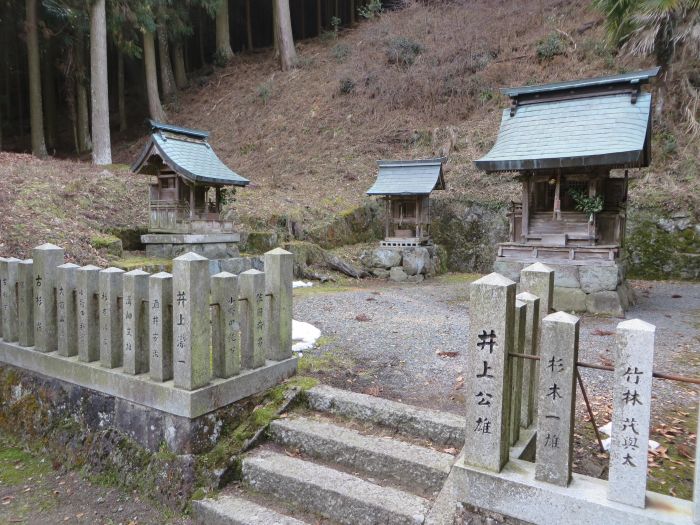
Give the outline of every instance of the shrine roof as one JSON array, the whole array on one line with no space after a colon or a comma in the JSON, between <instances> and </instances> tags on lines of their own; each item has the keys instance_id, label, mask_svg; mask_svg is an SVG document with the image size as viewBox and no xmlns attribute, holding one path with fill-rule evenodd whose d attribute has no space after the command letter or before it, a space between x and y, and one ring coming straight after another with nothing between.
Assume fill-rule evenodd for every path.
<instances>
[{"instance_id":1,"label":"shrine roof","mask_svg":"<svg viewBox=\"0 0 700 525\"><path fill-rule=\"evenodd\" d=\"M207 140L208 132L159 123L154 121L150 121L152 133L139 158L132 167L132 171L136 173L148 173L148 162L152 155L158 155L164 163L177 173L192 182L242 186L249 184L249 180L239 175L226 166L214 152Z\"/></svg>"},{"instance_id":2,"label":"shrine roof","mask_svg":"<svg viewBox=\"0 0 700 525\"><path fill-rule=\"evenodd\" d=\"M475 162L476 167L489 172L603 166L614 168L641 167L650 165L651 112L652 94L641 91L640 86L659 71L655 69L609 77L501 90L511 98L511 107L503 110L499 132L495 144L487 154Z\"/></svg>"},{"instance_id":3,"label":"shrine roof","mask_svg":"<svg viewBox=\"0 0 700 525\"><path fill-rule=\"evenodd\" d=\"M420 160L386 160L378 161L378 176L372 187L367 191L367 195L393 195L397 196L428 195L434 190L441 190L445 189L442 166L445 159L440 158Z\"/></svg>"}]
</instances>

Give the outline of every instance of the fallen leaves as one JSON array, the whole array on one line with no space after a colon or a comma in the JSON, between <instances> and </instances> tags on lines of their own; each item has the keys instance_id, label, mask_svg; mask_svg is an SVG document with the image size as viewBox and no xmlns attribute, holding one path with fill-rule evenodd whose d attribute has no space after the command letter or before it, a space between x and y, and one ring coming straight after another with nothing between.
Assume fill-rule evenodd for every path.
<instances>
[{"instance_id":1,"label":"fallen leaves","mask_svg":"<svg viewBox=\"0 0 700 525\"><path fill-rule=\"evenodd\" d=\"M364 314L360 314L355 317L355 320L359 322L366 322L371 321L371 318L365 314L363 313Z\"/></svg>"},{"instance_id":2,"label":"fallen leaves","mask_svg":"<svg viewBox=\"0 0 700 525\"><path fill-rule=\"evenodd\" d=\"M459 353L455 351L436 351L436 355L439 357L448 358L452 358L456 357L460 354Z\"/></svg>"},{"instance_id":3,"label":"fallen leaves","mask_svg":"<svg viewBox=\"0 0 700 525\"><path fill-rule=\"evenodd\" d=\"M615 332L610 330L598 329L596 329L592 331L592 335L601 336L610 336L615 334Z\"/></svg>"}]
</instances>

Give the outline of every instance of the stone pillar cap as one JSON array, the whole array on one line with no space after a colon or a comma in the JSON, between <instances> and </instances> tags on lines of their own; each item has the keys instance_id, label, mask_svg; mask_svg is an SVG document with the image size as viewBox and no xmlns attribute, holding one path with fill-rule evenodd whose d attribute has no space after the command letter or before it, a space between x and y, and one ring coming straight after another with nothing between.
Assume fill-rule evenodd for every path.
<instances>
[{"instance_id":1,"label":"stone pillar cap","mask_svg":"<svg viewBox=\"0 0 700 525\"><path fill-rule=\"evenodd\" d=\"M240 275L253 275L261 274L265 273L255 269L251 269L241 273Z\"/></svg>"},{"instance_id":2,"label":"stone pillar cap","mask_svg":"<svg viewBox=\"0 0 700 525\"><path fill-rule=\"evenodd\" d=\"M101 273L126 273L122 269L114 267L109 267L101 271Z\"/></svg>"},{"instance_id":3,"label":"stone pillar cap","mask_svg":"<svg viewBox=\"0 0 700 525\"><path fill-rule=\"evenodd\" d=\"M36 250L63 250L60 247L50 243L46 243L44 244L39 246L33 249Z\"/></svg>"},{"instance_id":4,"label":"stone pillar cap","mask_svg":"<svg viewBox=\"0 0 700 525\"><path fill-rule=\"evenodd\" d=\"M222 271L212 276L212 278L221 278L236 277L236 275L232 273L226 271Z\"/></svg>"},{"instance_id":5,"label":"stone pillar cap","mask_svg":"<svg viewBox=\"0 0 700 525\"><path fill-rule=\"evenodd\" d=\"M631 319L620 322L617 326L617 330L643 331L651 332L655 332L655 326L647 322L640 319Z\"/></svg>"},{"instance_id":6,"label":"stone pillar cap","mask_svg":"<svg viewBox=\"0 0 700 525\"><path fill-rule=\"evenodd\" d=\"M139 268L140 269L135 269L125 273L125 276L133 276L150 275L149 273L144 271L143 269Z\"/></svg>"},{"instance_id":7,"label":"stone pillar cap","mask_svg":"<svg viewBox=\"0 0 700 525\"><path fill-rule=\"evenodd\" d=\"M522 292L516 295L516 299L526 302L537 300L539 300L539 297L529 292Z\"/></svg>"},{"instance_id":8,"label":"stone pillar cap","mask_svg":"<svg viewBox=\"0 0 700 525\"><path fill-rule=\"evenodd\" d=\"M292 253L283 249L279 247L264 253L266 254L264 255L293 255Z\"/></svg>"},{"instance_id":9,"label":"stone pillar cap","mask_svg":"<svg viewBox=\"0 0 700 525\"><path fill-rule=\"evenodd\" d=\"M76 264L72 263L65 263L58 266L56 267L59 268L67 269L76 268L80 268L80 266Z\"/></svg>"},{"instance_id":10,"label":"stone pillar cap","mask_svg":"<svg viewBox=\"0 0 700 525\"><path fill-rule=\"evenodd\" d=\"M151 278L161 279L172 278L172 274L168 273L169 272L162 271L151 275Z\"/></svg>"},{"instance_id":11,"label":"stone pillar cap","mask_svg":"<svg viewBox=\"0 0 700 525\"><path fill-rule=\"evenodd\" d=\"M515 285L515 282L498 273L493 272L473 282L472 285L476 285L477 284L481 285L504 286Z\"/></svg>"},{"instance_id":12,"label":"stone pillar cap","mask_svg":"<svg viewBox=\"0 0 700 525\"><path fill-rule=\"evenodd\" d=\"M81 267L80 266L79 271L88 271L101 270L101 268L94 265L87 265L85 266Z\"/></svg>"},{"instance_id":13,"label":"stone pillar cap","mask_svg":"<svg viewBox=\"0 0 700 525\"><path fill-rule=\"evenodd\" d=\"M201 261L208 260L208 259L200 255L193 252L188 252L174 259L176 261Z\"/></svg>"},{"instance_id":14,"label":"stone pillar cap","mask_svg":"<svg viewBox=\"0 0 700 525\"><path fill-rule=\"evenodd\" d=\"M542 319L542 322L557 322L573 324L579 322L579 317L576 316L563 311L559 311L548 315Z\"/></svg>"},{"instance_id":15,"label":"stone pillar cap","mask_svg":"<svg viewBox=\"0 0 700 525\"><path fill-rule=\"evenodd\" d=\"M522 269L524 270L521 271L536 272L543 272L547 273L550 272L554 272L554 270L548 266L540 262L536 262Z\"/></svg>"}]
</instances>

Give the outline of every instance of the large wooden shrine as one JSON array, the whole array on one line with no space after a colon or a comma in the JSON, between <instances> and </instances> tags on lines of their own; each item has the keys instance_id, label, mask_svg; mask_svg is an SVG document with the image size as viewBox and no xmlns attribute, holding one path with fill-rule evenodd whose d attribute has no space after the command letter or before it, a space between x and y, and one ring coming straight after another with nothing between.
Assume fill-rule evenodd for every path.
<instances>
[{"instance_id":1,"label":"large wooden shrine","mask_svg":"<svg viewBox=\"0 0 700 525\"><path fill-rule=\"evenodd\" d=\"M379 244L386 247L407 247L431 244L430 231L430 195L433 190L445 190L443 174L443 157L434 159L399 161L400 160L378 161L378 176L372 187L367 191L368 195L382 197L386 205L385 222L385 239Z\"/></svg>"},{"instance_id":2,"label":"large wooden shrine","mask_svg":"<svg viewBox=\"0 0 700 525\"><path fill-rule=\"evenodd\" d=\"M222 206L224 202L224 193L228 188L245 186L250 182L228 168L217 156L208 142L208 132L150 121L151 134L138 159L132 166L132 172L150 176L149 197L149 234L142 237L148 255L168 257L175 256L184 250L205 254L211 258L225 257L237 253L236 242L240 239L232 220L222 217Z\"/></svg>"},{"instance_id":3,"label":"large wooden shrine","mask_svg":"<svg viewBox=\"0 0 700 525\"><path fill-rule=\"evenodd\" d=\"M617 266L624 240L629 170L648 166L651 159L651 126L652 94L641 89L658 73L658 68L612 76L500 90L510 98L510 107L503 111L499 133L494 146L485 156L475 162L477 167L489 173L516 172L522 187L522 201L512 203L510 213L510 239L498 246L497 267L506 268L501 262L530 263L537 262L573 267L590 267ZM574 275L585 292L579 273L592 273L586 268L561 269L560 274ZM598 291L612 291L616 288L607 284L607 289Z\"/></svg>"}]
</instances>

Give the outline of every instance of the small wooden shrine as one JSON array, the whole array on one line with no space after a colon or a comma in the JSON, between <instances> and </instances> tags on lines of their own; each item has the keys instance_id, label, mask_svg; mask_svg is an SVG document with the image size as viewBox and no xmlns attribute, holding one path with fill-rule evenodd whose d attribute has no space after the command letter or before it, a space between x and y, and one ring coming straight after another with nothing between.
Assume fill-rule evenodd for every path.
<instances>
[{"instance_id":1,"label":"small wooden shrine","mask_svg":"<svg viewBox=\"0 0 700 525\"><path fill-rule=\"evenodd\" d=\"M378 161L378 176L373 186L368 190L366 194L382 197L386 205L385 239L379 244L386 247L407 247L431 244L430 231L430 194L435 190L444 190L443 165L445 158L402 161L398 160L386 161Z\"/></svg>"},{"instance_id":2,"label":"small wooden shrine","mask_svg":"<svg viewBox=\"0 0 700 525\"><path fill-rule=\"evenodd\" d=\"M155 233L192 234L230 233L234 231L233 220L222 220L223 188L245 186L250 182L223 164L207 142L208 132L150 121L151 135L139 158L132 167L132 172L151 176L149 206L150 210L149 231Z\"/></svg>"},{"instance_id":3,"label":"small wooden shrine","mask_svg":"<svg viewBox=\"0 0 700 525\"><path fill-rule=\"evenodd\" d=\"M510 108L503 110L500 130L495 145L485 156L475 162L477 167L488 172L517 172L522 186L522 201L512 204L510 215L510 240L498 246L498 259L530 262L551 260L561 264L585 265L594 260L614 262L618 257L624 240L628 177L628 169L648 166L651 158L651 94L642 90L642 86L658 73L658 68L612 76L526 87L501 89L510 99Z\"/></svg>"}]
</instances>

